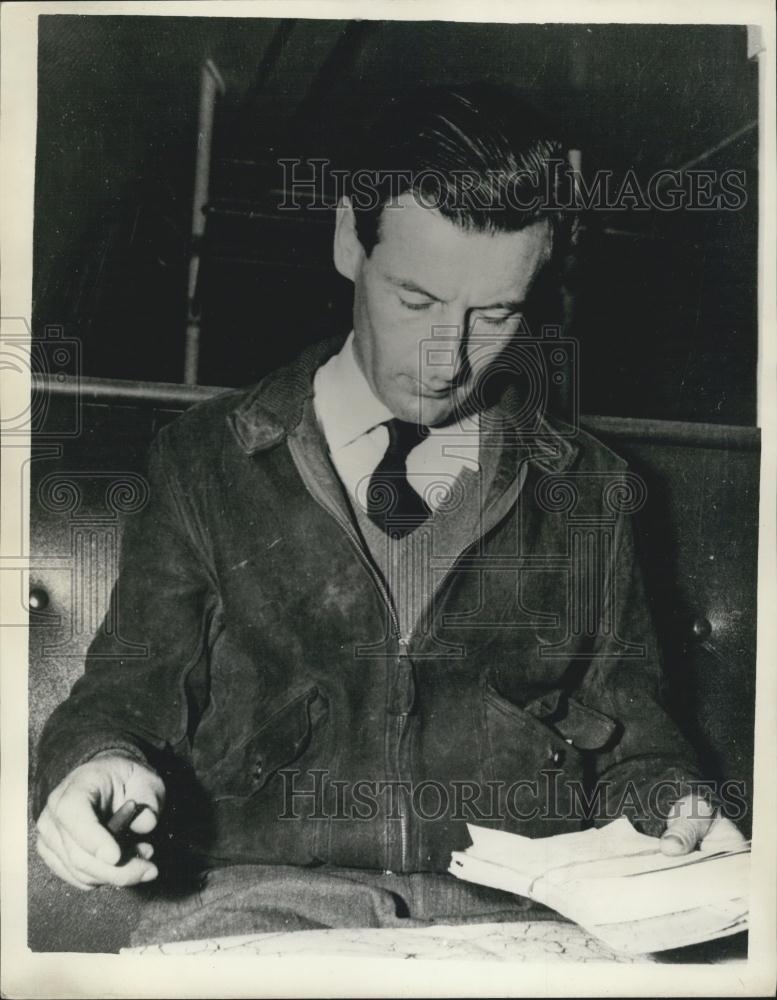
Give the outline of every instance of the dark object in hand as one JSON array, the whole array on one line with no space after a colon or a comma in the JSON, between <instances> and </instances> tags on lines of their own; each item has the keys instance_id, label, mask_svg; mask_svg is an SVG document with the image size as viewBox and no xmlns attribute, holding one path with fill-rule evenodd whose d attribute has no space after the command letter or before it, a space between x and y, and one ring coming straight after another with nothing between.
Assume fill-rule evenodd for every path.
<instances>
[{"instance_id":1,"label":"dark object in hand","mask_svg":"<svg viewBox=\"0 0 777 1000\"><path fill-rule=\"evenodd\" d=\"M120 865L128 862L131 858L136 856L135 846L137 839L135 834L131 831L130 826L134 820L145 807L142 803L138 804L133 800L128 800L110 817L105 826L119 844L121 850Z\"/></svg>"}]
</instances>

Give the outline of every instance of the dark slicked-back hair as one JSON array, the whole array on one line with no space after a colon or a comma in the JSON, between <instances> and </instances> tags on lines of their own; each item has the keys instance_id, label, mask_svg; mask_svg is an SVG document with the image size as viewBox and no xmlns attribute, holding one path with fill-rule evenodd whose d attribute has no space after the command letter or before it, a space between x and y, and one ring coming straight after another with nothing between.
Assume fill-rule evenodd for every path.
<instances>
[{"instance_id":1,"label":"dark slicked-back hair","mask_svg":"<svg viewBox=\"0 0 777 1000\"><path fill-rule=\"evenodd\" d=\"M567 255L575 228L574 213L569 209L567 152L563 140L545 118L506 88L483 83L454 88L440 87L421 89L408 97L390 102L365 132L358 163L354 163L349 191L354 209L358 237L368 256L380 238L380 219L383 209L401 195L410 192L462 229L481 232L515 232L546 217L551 222L554 259Z\"/></svg>"}]
</instances>

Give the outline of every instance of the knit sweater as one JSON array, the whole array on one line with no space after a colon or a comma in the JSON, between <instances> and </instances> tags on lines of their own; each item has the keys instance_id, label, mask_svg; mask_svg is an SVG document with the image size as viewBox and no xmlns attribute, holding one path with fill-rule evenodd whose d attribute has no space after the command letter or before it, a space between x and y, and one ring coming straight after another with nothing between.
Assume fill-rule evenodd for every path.
<instances>
[{"instance_id":1,"label":"knit sweater","mask_svg":"<svg viewBox=\"0 0 777 1000\"><path fill-rule=\"evenodd\" d=\"M449 484L449 497L422 524L401 537L386 533L372 521L357 501L351 500L351 511L362 540L380 571L394 604L401 636L405 639L420 628L427 630L432 596L438 585L463 550L480 535L481 512L498 467L500 451L499 433L492 431L481 444L478 472L465 466L454 482Z\"/></svg>"}]
</instances>

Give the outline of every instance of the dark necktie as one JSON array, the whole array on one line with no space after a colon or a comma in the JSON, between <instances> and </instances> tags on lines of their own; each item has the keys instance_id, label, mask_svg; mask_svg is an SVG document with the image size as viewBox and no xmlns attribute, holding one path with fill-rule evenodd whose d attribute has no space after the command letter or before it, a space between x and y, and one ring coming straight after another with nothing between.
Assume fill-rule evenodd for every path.
<instances>
[{"instance_id":1,"label":"dark necktie","mask_svg":"<svg viewBox=\"0 0 777 1000\"><path fill-rule=\"evenodd\" d=\"M429 434L428 428L394 418L385 423L389 436L389 443L386 452L370 478L367 493L367 512L372 521L382 529L393 536L401 537L413 530L429 516L430 508L423 499L412 487L407 479L406 459L411 450Z\"/></svg>"}]
</instances>

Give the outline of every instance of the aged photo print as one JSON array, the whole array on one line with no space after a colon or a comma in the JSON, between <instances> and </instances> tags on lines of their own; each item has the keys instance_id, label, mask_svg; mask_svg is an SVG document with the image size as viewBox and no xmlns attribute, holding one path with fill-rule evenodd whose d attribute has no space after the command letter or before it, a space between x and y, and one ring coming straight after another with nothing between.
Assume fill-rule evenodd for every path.
<instances>
[{"instance_id":1,"label":"aged photo print","mask_svg":"<svg viewBox=\"0 0 777 1000\"><path fill-rule=\"evenodd\" d=\"M636 995L770 995L774 986L774 216L774 10L755 1L681 6L484 4L8 4L3 11L4 202L2 343L4 948L7 996L133 995L396 995L602 995L620 987Z\"/></svg>"}]
</instances>

